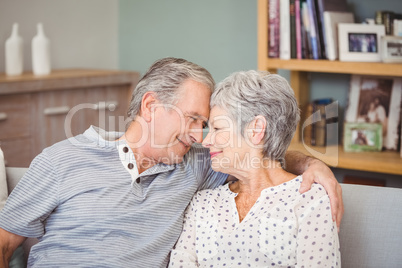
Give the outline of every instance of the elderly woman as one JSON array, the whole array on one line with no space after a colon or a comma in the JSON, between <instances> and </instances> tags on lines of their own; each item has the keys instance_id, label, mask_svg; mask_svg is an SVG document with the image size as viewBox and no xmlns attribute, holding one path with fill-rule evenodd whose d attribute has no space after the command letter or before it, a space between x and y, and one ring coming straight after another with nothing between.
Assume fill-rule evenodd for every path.
<instances>
[{"instance_id":1,"label":"elderly woman","mask_svg":"<svg viewBox=\"0 0 402 268\"><path fill-rule=\"evenodd\" d=\"M302 177L287 172L282 168L285 153L293 136L300 117L297 103L292 90L286 80L278 75L255 71L234 73L219 84L211 99L210 130L202 145L210 149L212 165L214 170L235 176L238 180L211 190L200 191L193 198L186 212L183 231L171 255L170 267L340 267L340 255L337 228L332 219L329 199L323 187L317 184L313 185L310 191L303 194L299 193Z\"/></svg>"}]
</instances>

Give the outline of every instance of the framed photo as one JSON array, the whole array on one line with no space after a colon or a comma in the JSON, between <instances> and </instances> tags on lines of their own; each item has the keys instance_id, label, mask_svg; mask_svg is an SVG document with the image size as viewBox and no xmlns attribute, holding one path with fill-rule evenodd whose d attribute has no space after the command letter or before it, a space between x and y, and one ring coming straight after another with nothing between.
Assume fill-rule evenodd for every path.
<instances>
[{"instance_id":1,"label":"framed photo","mask_svg":"<svg viewBox=\"0 0 402 268\"><path fill-rule=\"evenodd\" d=\"M377 62L381 61L381 47L380 45L381 37L385 35L385 26L383 25L362 24L346 23L338 23L339 57L340 61L349 61L372 62Z\"/></svg>"},{"instance_id":2,"label":"framed photo","mask_svg":"<svg viewBox=\"0 0 402 268\"><path fill-rule=\"evenodd\" d=\"M349 152L377 151L382 151L382 125L374 123L345 123L344 130L344 151Z\"/></svg>"},{"instance_id":3,"label":"framed photo","mask_svg":"<svg viewBox=\"0 0 402 268\"><path fill-rule=\"evenodd\" d=\"M349 93L349 100L345 115L345 122L352 123L378 123L382 125L383 143L383 148L389 150L398 150L399 131L398 130L400 126L400 117L402 93L402 78L371 76L352 75Z\"/></svg>"},{"instance_id":4,"label":"framed photo","mask_svg":"<svg viewBox=\"0 0 402 268\"><path fill-rule=\"evenodd\" d=\"M382 58L383 62L402 62L402 36L383 36L381 40L382 40L382 49L381 47L382 53Z\"/></svg>"}]
</instances>

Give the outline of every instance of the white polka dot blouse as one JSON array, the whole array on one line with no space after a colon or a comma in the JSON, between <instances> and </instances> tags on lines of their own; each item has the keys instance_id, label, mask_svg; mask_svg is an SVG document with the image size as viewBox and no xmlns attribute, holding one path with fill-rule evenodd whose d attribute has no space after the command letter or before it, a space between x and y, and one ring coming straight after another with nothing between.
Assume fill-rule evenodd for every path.
<instances>
[{"instance_id":1,"label":"white polka dot blouse","mask_svg":"<svg viewBox=\"0 0 402 268\"><path fill-rule=\"evenodd\" d=\"M329 198L321 185L314 184L308 192L300 195L299 190L302 179L300 175L292 180L277 186L264 189L259 198L241 223L240 223L235 201L236 193L232 192L227 184L212 190L204 190L196 193L185 213L183 231L175 247L172 251L169 267L181 267L185 268L196 267L297 267L341 267L338 235L336 225L332 220Z\"/></svg>"}]
</instances>

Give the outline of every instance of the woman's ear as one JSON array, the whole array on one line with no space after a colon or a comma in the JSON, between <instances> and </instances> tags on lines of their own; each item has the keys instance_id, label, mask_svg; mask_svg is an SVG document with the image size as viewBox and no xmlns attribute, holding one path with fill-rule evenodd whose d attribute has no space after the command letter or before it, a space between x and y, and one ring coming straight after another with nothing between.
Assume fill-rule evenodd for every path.
<instances>
[{"instance_id":1,"label":"woman's ear","mask_svg":"<svg viewBox=\"0 0 402 268\"><path fill-rule=\"evenodd\" d=\"M152 118L152 113L154 112L153 107L157 100L154 92L147 92L143 95L141 105L140 114L146 122L150 122Z\"/></svg>"},{"instance_id":2,"label":"woman's ear","mask_svg":"<svg viewBox=\"0 0 402 268\"><path fill-rule=\"evenodd\" d=\"M265 135L267 123L266 118L260 115L258 116L256 116L253 121L249 124L249 131L250 135L249 136L250 140L254 145L258 145L263 139Z\"/></svg>"}]
</instances>

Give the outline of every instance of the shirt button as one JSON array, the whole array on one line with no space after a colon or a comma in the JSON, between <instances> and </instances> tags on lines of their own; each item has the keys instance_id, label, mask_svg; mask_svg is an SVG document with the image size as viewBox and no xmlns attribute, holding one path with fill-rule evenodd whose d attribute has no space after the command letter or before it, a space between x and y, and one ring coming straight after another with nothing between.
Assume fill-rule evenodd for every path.
<instances>
[{"instance_id":1,"label":"shirt button","mask_svg":"<svg viewBox=\"0 0 402 268\"><path fill-rule=\"evenodd\" d=\"M128 148L129 147L123 147L123 152L126 153L129 151Z\"/></svg>"},{"instance_id":2,"label":"shirt button","mask_svg":"<svg viewBox=\"0 0 402 268\"><path fill-rule=\"evenodd\" d=\"M137 178L136 181L138 183L140 183L140 178Z\"/></svg>"},{"instance_id":3,"label":"shirt button","mask_svg":"<svg viewBox=\"0 0 402 268\"><path fill-rule=\"evenodd\" d=\"M128 166L129 169L133 169L134 165L131 163L129 163Z\"/></svg>"}]
</instances>

